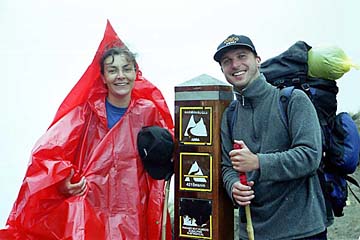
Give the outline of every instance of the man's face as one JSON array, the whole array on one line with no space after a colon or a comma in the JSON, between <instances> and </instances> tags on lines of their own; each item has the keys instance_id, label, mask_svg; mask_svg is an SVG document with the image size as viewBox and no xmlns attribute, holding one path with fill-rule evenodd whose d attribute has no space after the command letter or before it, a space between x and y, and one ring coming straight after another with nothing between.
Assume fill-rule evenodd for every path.
<instances>
[{"instance_id":1,"label":"man's face","mask_svg":"<svg viewBox=\"0 0 360 240\"><path fill-rule=\"evenodd\" d=\"M227 81L235 87L239 92L251 83L255 79L260 75L259 68L260 63L260 59L257 55L256 57L253 52L247 48L239 47L239 48L228 50L223 56L220 61L221 68Z\"/></svg>"}]
</instances>

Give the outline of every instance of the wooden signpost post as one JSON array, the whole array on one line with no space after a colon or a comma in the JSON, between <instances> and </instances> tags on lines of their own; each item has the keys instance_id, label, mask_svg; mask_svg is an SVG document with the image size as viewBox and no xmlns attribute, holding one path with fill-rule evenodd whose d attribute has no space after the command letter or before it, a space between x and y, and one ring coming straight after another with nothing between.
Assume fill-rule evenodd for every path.
<instances>
[{"instance_id":1,"label":"wooden signpost post","mask_svg":"<svg viewBox=\"0 0 360 240\"><path fill-rule=\"evenodd\" d=\"M175 214L174 225L175 239L220 239L222 240L233 239L234 225L233 206L223 187L221 176L221 153L220 130L222 114L225 109L233 99L232 87L221 81L206 75L200 75L200 76L183 83L175 87L175 136L176 140L175 159L175 197L174 206Z\"/></svg>"}]
</instances>

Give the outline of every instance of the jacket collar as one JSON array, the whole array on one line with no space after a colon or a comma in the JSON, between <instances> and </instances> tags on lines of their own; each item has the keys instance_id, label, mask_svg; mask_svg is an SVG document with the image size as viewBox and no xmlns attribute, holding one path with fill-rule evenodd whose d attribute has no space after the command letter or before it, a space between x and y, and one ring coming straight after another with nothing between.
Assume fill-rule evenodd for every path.
<instances>
[{"instance_id":1,"label":"jacket collar","mask_svg":"<svg viewBox=\"0 0 360 240\"><path fill-rule=\"evenodd\" d=\"M259 102L260 102L265 99L265 98L274 87L266 81L266 80L265 76L261 73L258 78L257 78L253 81L245 88L240 92L236 91L234 92L237 100L244 106L253 106Z\"/></svg>"}]
</instances>

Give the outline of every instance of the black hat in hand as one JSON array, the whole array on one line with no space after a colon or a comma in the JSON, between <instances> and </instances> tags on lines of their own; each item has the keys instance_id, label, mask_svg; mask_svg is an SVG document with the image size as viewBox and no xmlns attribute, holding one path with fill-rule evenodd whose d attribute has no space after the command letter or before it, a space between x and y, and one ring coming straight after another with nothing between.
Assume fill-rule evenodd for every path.
<instances>
[{"instance_id":1,"label":"black hat in hand","mask_svg":"<svg viewBox=\"0 0 360 240\"><path fill-rule=\"evenodd\" d=\"M174 146L174 142L172 136L168 130L164 128L157 126L148 126L142 128L138 134L137 139L137 145L139 154L143 163L144 167L151 177L158 180L169 180L174 172L174 165L172 160L173 156Z\"/></svg>"}]
</instances>

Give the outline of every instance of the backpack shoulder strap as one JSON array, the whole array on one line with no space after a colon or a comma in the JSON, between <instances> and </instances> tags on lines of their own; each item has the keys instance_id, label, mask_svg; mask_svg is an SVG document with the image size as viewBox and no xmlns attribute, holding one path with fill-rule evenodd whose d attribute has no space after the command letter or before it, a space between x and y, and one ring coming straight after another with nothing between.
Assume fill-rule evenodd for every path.
<instances>
[{"instance_id":1,"label":"backpack shoulder strap","mask_svg":"<svg viewBox=\"0 0 360 240\"><path fill-rule=\"evenodd\" d=\"M295 89L294 85L289 87L285 87L281 89L280 90L279 107L281 115L282 118L286 126L288 127L287 107L293 91ZM236 114L234 114L236 107L238 103L238 100L233 100L229 105L229 106L226 113L227 115L227 126L228 124L230 134L232 135L233 130L235 122L236 122Z\"/></svg>"},{"instance_id":2,"label":"backpack shoulder strap","mask_svg":"<svg viewBox=\"0 0 360 240\"><path fill-rule=\"evenodd\" d=\"M280 90L279 107L282 119L287 127L288 127L288 122L287 109L290 98L292 93L295 88L294 86L289 86L291 87L285 87L281 89Z\"/></svg>"},{"instance_id":3,"label":"backpack shoulder strap","mask_svg":"<svg viewBox=\"0 0 360 240\"><path fill-rule=\"evenodd\" d=\"M236 121L236 114L234 114L238 101L237 100L233 100L230 104L228 108L226 113L227 119L227 123L229 130L229 132L231 136L232 139L234 125Z\"/></svg>"}]
</instances>

